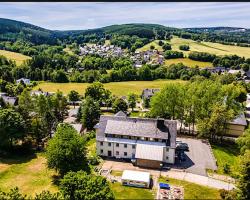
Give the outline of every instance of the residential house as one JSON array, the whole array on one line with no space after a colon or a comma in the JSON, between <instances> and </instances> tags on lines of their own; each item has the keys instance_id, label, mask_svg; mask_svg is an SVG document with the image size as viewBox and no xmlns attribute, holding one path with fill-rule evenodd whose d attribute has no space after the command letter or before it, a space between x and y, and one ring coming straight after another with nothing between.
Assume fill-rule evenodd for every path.
<instances>
[{"instance_id":1,"label":"residential house","mask_svg":"<svg viewBox=\"0 0 250 200\"><path fill-rule=\"evenodd\" d=\"M247 123L244 113L243 113L238 116L232 121L227 124L227 126L226 135L230 136L237 137L242 135L247 125Z\"/></svg>"},{"instance_id":2,"label":"residential house","mask_svg":"<svg viewBox=\"0 0 250 200\"><path fill-rule=\"evenodd\" d=\"M154 95L156 95L154 94L160 91L160 89L153 88L149 89L151 88L147 88L143 90L142 93L141 98L144 99L149 99L150 101L150 98Z\"/></svg>"},{"instance_id":3,"label":"residential house","mask_svg":"<svg viewBox=\"0 0 250 200\"><path fill-rule=\"evenodd\" d=\"M18 84L22 82L26 85L29 85L30 83L30 79L22 78L17 80L16 81L17 85Z\"/></svg>"},{"instance_id":4,"label":"residential house","mask_svg":"<svg viewBox=\"0 0 250 200\"><path fill-rule=\"evenodd\" d=\"M17 105L17 97L13 97L7 96L3 95L5 96L1 96L3 100L5 103L13 106Z\"/></svg>"},{"instance_id":5,"label":"residential house","mask_svg":"<svg viewBox=\"0 0 250 200\"><path fill-rule=\"evenodd\" d=\"M174 164L175 160L176 137L177 133L177 122L174 120L139 118L127 117L126 114L122 114L120 112L113 116L101 115L99 123L95 126L96 132L96 144L97 154L101 156L114 158L121 159L128 159L134 162L137 166L151 168L160 168L162 164L169 163Z\"/></svg>"}]
</instances>

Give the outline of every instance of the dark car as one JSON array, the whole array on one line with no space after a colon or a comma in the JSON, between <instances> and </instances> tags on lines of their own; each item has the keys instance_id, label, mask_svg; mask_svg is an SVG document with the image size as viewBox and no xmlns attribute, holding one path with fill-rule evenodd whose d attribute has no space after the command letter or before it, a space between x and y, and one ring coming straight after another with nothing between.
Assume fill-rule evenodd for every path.
<instances>
[{"instance_id":1,"label":"dark car","mask_svg":"<svg viewBox=\"0 0 250 200\"><path fill-rule=\"evenodd\" d=\"M178 143L176 147L177 150L188 151L189 151L189 148L187 143Z\"/></svg>"}]
</instances>

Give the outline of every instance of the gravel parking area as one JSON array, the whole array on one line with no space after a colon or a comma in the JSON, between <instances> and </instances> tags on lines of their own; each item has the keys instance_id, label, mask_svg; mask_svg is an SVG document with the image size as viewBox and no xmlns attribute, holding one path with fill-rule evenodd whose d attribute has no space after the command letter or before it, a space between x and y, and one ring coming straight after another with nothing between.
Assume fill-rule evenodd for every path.
<instances>
[{"instance_id":1,"label":"gravel parking area","mask_svg":"<svg viewBox=\"0 0 250 200\"><path fill-rule=\"evenodd\" d=\"M185 154L186 161L181 162L177 161L176 164L177 167L180 167L185 169L185 171L196 174L200 175L207 176L206 169L210 169L215 170L217 169L216 163L211 150L208 144L203 142L201 140L189 138L177 138L177 140L181 140L183 142L188 144L189 148L189 152L185 152L186 156Z\"/></svg>"}]
</instances>

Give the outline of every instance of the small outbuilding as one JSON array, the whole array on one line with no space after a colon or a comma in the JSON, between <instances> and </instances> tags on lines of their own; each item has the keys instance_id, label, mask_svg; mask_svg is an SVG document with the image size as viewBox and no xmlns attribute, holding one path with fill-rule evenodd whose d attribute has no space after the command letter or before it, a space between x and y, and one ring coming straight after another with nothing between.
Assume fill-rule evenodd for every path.
<instances>
[{"instance_id":1,"label":"small outbuilding","mask_svg":"<svg viewBox=\"0 0 250 200\"><path fill-rule=\"evenodd\" d=\"M121 181L122 179L122 184L127 186L131 186L145 188L149 188L150 186L150 173L146 172L136 171L128 170L124 170L122 176Z\"/></svg>"}]
</instances>

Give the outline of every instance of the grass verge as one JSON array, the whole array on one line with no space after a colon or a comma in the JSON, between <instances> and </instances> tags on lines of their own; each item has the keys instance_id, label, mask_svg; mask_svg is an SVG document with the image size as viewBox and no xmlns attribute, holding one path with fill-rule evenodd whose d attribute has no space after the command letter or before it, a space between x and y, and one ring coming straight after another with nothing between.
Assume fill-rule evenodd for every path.
<instances>
[{"instance_id":1,"label":"grass verge","mask_svg":"<svg viewBox=\"0 0 250 200\"><path fill-rule=\"evenodd\" d=\"M159 182L167 183L171 185L180 186L182 186L184 189L184 199L220 199L220 197L219 190L212 188L192 183L185 181L169 178L161 177L159 178Z\"/></svg>"}]
</instances>

